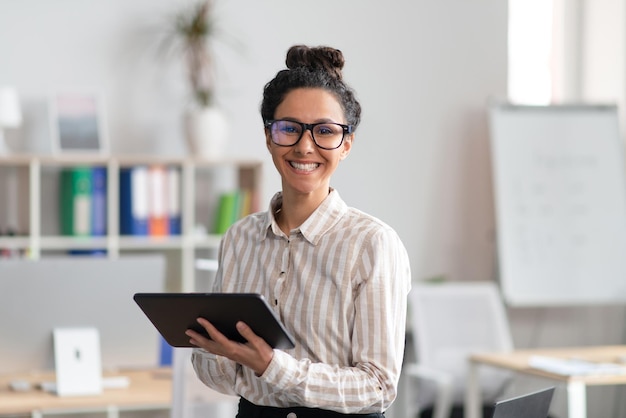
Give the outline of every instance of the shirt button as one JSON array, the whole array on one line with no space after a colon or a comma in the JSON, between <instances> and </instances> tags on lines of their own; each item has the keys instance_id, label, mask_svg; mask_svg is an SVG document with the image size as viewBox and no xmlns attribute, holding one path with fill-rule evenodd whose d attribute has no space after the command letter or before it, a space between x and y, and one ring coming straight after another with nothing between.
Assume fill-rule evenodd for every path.
<instances>
[{"instance_id":1,"label":"shirt button","mask_svg":"<svg viewBox=\"0 0 626 418\"><path fill-rule=\"evenodd\" d=\"M286 418L297 418L297 415L293 412L291 412L287 414Z\"/></svg>"}]
</instances>

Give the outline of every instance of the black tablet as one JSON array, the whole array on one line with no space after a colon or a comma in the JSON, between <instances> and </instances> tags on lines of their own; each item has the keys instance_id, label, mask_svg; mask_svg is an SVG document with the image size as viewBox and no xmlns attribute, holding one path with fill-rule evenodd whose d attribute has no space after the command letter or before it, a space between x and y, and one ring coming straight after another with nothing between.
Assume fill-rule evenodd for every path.
<instances>
[{"instance_id":1,"label":"black tablet","mask_svg":"<svg viewBox=\"0 0 626 418\"><path fill-rule=\"evenodd\" d=\"M192 329L207 337L207 332L195 321L199 316L208 320L221 332L231 340L246 342L236 329L235 324L239 321L245 322L258 335L274 348L294 348L294 340L271 309L262 295L251 293L135 293L134 300L170 346L176 347L194 347L189 342L189 337L184 333L188 329Z\"/></svg>"}]
</instances>

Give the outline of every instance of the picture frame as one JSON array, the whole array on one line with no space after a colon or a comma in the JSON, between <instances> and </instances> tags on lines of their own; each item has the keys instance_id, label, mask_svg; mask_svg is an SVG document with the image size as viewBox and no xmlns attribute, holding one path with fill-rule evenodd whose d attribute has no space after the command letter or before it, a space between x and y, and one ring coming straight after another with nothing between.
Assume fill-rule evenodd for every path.
<instances>
[{"instance_id":1,"label":"picture frame","mask_svg":"<svg viewBox=\"0 0 626 418\"><path fill-rule=\"evenodd\" d=\"M103 101L101 93L94 89L79 90L75 89L66 89L53 92L50 98L50 122L53 154L108 154L109 150Z\"/></svg>"}]
</instances>

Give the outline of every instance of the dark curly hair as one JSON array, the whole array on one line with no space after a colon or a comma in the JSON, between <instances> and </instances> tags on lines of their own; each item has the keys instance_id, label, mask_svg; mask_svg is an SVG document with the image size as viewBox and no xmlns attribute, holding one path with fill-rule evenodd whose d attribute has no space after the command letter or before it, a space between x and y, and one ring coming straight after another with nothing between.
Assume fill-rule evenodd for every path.
<instances>
[{"instance_id":1,"label":"dark curly hair","mask_svg":"<svg viewBox=\"0 0 626 418\"><path fill-rule=\"evenodd\" d=\"M274 78L265 85L263 93L263 100L261 106L261 115L264 121L273 119L276 109L290 91L300 88L322 88L335 96L342 107L348 124L357 127L360 122L361 107L355 96L354 91L342 80L342 71L345 61L341 51L330 47L310 47L303 45L295 45L288 50L286 58L287 69L279 71Z\"/></svg>"}]
</instances>

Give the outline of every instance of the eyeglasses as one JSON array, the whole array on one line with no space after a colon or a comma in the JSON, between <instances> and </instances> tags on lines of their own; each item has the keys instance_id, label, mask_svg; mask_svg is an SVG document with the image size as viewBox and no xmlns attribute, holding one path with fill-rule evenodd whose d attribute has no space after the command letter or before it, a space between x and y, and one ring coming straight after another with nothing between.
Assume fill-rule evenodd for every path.
<instances>
[{"instance_id":1,"label":"eyeglasses","mask_svg":"<svg viewBox=\"0 0 626 418\"><path fill-rule=\"evenodd\" d=\"M352 125L347 125L326 122L309 124L287 120L265 120L264 125L270 132L270 136L274 144L285 147L292 146L298 143L306 130L310 131L314 142L318 147L327 150L337 149L343 142L345 135L353 132L354 128Z\"/></svg>"}]
</instances>

